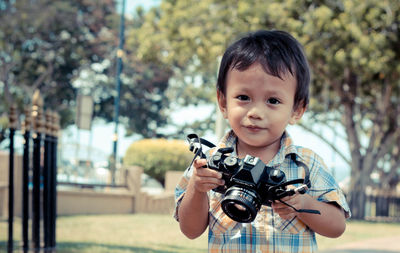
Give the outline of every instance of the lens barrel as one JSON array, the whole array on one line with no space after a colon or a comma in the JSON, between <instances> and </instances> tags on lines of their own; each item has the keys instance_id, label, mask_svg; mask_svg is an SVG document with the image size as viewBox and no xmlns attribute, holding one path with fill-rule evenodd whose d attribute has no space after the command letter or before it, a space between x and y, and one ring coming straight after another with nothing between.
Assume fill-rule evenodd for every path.
<instances>
[{"instance_id":1,"label":"lens barrel","mask_svg":"<svg viewBox=\"0 0 400 253\"><path fill-rule=\"evenodd\" d=\"M261 204L260 199L258 195L255 191L244 188L233 186L226 191L225 196L221 204L223 211L232 219L238 222L244 223L248 223L252 222L255 218L260 208Z\"/></svg>"}]
</instances>

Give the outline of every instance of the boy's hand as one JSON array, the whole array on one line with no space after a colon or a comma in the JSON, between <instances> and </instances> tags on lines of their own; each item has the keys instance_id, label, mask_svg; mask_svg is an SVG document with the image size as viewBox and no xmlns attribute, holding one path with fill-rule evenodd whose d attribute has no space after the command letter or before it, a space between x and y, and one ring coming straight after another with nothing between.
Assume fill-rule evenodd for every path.
<instances>
[{"instance_id":1,"label":"boy's hand","mask_svg":"<svg viewBox=\"0 0 400 253\"><path fill-rule=\"evenodd\" d=\"M208 191L217 187L221 185L224 185L225 181L220 178L222 178L222 174L220 172L210 169L206 167L207 163L206 159L196 159L193 164L194 170L191 179L192 182L196 191L201 192L208 192Z\"/></svg>"},{"instance_id":2,"label":"boy's hand","mask_svg":"<svg viewBox=\"0 0 400 253\"><path fill-rule=\"evenodd\" d=\"M289 220L296 216L297 212L291 207L287 205L286 205L278 200L277 200L272 203L271 207L273 208L273 211L277 213L281 218ZM286 203L292 206L298 210L303 209L304 207L305 197L304 199L305 194L301 194L297 193L296 194L282 198L281 200Z\"/></svg>"}]
</instances>

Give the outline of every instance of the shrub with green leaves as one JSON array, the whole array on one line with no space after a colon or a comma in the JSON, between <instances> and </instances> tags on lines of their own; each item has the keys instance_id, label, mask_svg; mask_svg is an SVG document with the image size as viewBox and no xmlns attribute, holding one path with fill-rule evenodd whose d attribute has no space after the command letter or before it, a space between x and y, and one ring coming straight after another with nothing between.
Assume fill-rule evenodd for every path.
<instances>
[{"instance_id":1,"label":"shrub with green leaves","mask_svg":"<svg viewBox=\"0 0 400 253\"><path fill-rule=\"evenodd\" d=\"M163 184L164 184L166 170L185 170L189 165L194 155L189 151L188 146L184 141L180 140L152 139L142 139L131 144L126 152L123 160L124 165L134 165L142 167L145 173L154 178Z\"/></svg>"}]
</instances>

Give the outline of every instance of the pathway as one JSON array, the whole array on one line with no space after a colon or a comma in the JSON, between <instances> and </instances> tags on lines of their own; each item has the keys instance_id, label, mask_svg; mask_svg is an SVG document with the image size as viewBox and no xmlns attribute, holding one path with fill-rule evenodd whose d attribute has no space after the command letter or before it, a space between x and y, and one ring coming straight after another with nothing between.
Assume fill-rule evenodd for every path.
<instances>
[{"instance_id":1,"label":"pathway","mask_svg":"<svg viewBox=\"0 0 400 253\"><path fill-rule=\"evenodd\" d=\"M393 236L381 238L377 238L371 239L364 241L353 242L345 244L330 250L324 250L319 253L400 253L400 235L393 235Z\"/></svg>"}]
</instances>

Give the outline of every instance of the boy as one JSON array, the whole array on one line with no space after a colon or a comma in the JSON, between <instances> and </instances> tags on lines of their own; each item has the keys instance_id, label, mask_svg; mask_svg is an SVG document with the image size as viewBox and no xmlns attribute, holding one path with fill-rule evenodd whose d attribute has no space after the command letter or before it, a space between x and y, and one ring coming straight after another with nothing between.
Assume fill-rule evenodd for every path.
<instances>
[{"instance_id":1,"label":"boy","mask_svg":"<svg viewBox=\"0 0 400 253\"><path fill-rule=\"evenodd\" d=\"M175 192L176 200L175 218L179 221L181 231L189 238L193 239L199 236L209 227L209 252L317 252L315 233L334 238L339 236L345 231L345 219L351 215L343 194L321 159L311 150L293 145L292 141L285 129L288 124L294 124L300 120L304 113L308 104L310 75L308 65L300 44L288 33L280 31L258 31L235 42L226 51L222 59L218 75L217 92L218 104L223 115L228 121L232 129L222 140L218 147L229 146L234 148L233 154L242 159L247 155L258 157L268 166L278 168L286 174L287 180L304 178L304 169L298 162L307 166L310 174L311 187L306 194L297 194L281 199L291 207L276 200L271 206L262 205L254 221L250 223L239 223L229 218L221 209L222 194L210 190L224 184L221 173L205 167L207 163L205 159L196 159L191 169L186 171L178 184ZM295 212L300 209L309 209L318 210L320 214Z\"/></svg>"}]
</instances>

